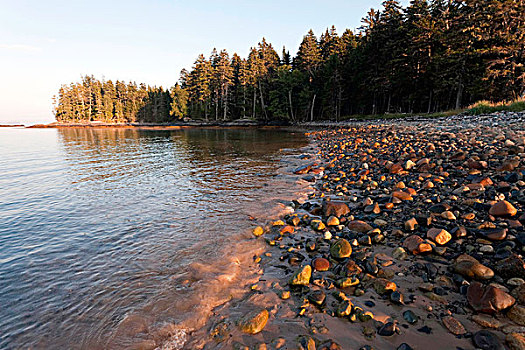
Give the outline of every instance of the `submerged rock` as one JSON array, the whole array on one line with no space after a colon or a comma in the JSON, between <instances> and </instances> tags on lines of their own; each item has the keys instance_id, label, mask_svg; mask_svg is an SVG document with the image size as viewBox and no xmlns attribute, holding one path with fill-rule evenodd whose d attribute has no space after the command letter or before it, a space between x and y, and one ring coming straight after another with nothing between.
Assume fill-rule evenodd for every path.
<instances>
[{"instance_id":1,"label":"submerged rock","mask_svg":"<svg viewBox=\"0 0 525 350\"><path fill-rule=\"evenodd\" d=\"M250 312L243 317L238 323L240 330L245 333L252 334L256 334L262 331L266 325L269 317L269 312L265 308L261 310L257 310Z\"/></svg>"}]
</instances>

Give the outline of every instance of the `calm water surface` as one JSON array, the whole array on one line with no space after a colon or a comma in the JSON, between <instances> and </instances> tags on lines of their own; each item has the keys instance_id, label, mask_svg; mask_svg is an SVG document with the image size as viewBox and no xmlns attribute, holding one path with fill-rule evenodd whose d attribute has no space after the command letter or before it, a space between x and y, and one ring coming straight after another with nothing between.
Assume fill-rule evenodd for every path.
<instances>
[{"instance_id":1,"label":"calm water surface","mask_svg":"<svg viewBox=\"0 0 525 350\"><path fill-rule=\"evenodd\" d=\"M298 188L281 168L295 166L299 149L308 143L303 135L273 130L249 130L193 129L170 131L122 129L0 129L0 348L103 348L136 343L137 337L149 345L154 344L154 321L175 325L197 309L209 307L214 302L204 303L207 294L198 288L199 282L220 277L224 255L253 225L250 215L262 221L273 213L279 202L293 197Z\"/></svg>"}]
</instances>

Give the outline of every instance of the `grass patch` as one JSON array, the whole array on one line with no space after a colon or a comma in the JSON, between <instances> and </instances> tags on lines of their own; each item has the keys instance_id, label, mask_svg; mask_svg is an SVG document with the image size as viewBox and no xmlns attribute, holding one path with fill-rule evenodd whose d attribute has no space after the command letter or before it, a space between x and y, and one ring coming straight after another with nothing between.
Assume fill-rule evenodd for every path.
<instances>
[{"instance_id":1,"label":"grass patch","mask_svg":"<svg viewBox=\"0 0 525 350\"><path fill-rule=\"evenodd\" d=\"M465 114L470 115L477 115L488 114L501 111L520 112L525 111L525 98L520 98L513 101L504 101L495 103L488 101L480 101L470 106L465 110Z\"/></svg>"}]
</instances>

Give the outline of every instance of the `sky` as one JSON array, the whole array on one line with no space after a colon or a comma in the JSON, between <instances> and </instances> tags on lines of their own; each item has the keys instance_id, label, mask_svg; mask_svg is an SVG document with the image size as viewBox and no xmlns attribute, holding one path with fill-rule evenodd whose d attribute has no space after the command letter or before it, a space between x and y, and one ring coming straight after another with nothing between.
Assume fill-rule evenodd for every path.
<instances>
[{"instance_id":1,"label":"sky","mask_svg":"<svg viewBox=\"0 0 525 350\"><path fill-rule=\"evenodd\" d=\"M133 81L159 86L170 87L177 82L181 68L189 69L200 52L208 56L213 48L227 49L230 55L236 52L243 57L264 37L281 53L284 44L294 56L303 37L310 28L319 36L328 27L335 25L340 35L346 27L354 30L361 25L361 20L370 8L380 8L381 0L333 0L329 2L302 0L215 1L193 0L189 1L167 0L93 0L89 1L27 0L0 0L0 124L15 123L31 124L53 122L52 99L61 85L80 80L81 75L92 74L98 79Z\"/></svg>"}]
</instances>

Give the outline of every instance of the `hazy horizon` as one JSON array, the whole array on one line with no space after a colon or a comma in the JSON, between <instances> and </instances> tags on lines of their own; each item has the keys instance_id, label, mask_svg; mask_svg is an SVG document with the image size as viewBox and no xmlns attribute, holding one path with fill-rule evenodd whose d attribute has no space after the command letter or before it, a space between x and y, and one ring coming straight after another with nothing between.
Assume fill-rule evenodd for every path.
<instances>
[{"instance_id":1,"label":"hazy horizon","mask_svg":"<svg viewBox=\"0 0 525 350\"><path fill-rule=\"evenodd\" d=\"M32 1L4 2L0 18L0 74L2 81L0 88L0 124L53 122L52 96L56 94L60 85L78 81L82 75L91 74L98 78L128 81L166 87L171 87L178 79L181 68L190 69L198 54L203 53L208 56L214 47L246 57L250 49L264 37L281 53L283 45L294 55L303 37L310 28L319 36L328 27L335 25L340 34L347 28L354 30L361 25L361 20L370 8L380 8L381 1L339 1L328 4L317 1L279 3L273 0L263 3L232 1L224 3L197 1L186 3L167 1L142 2L136 1L104 3L100 1L86 2L75 1L63 6L58 0L44 3Z\"/></svg>"}]
</instances>

